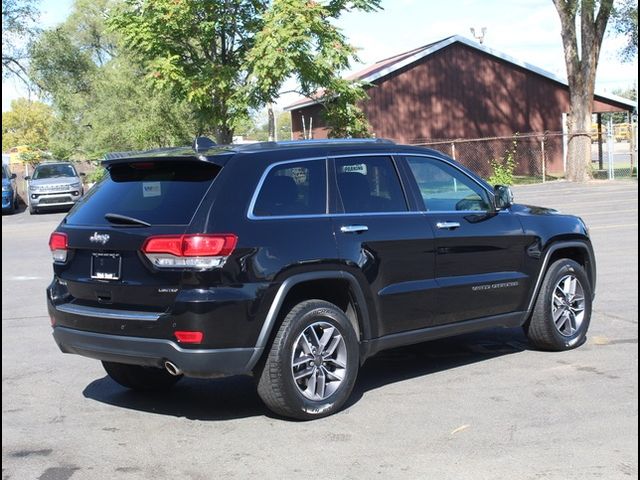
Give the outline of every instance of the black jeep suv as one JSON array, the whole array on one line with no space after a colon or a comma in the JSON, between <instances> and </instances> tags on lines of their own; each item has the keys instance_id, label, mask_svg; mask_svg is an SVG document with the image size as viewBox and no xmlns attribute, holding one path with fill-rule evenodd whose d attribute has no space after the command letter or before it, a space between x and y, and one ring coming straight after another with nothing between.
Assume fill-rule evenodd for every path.
<instances>
[{"instance_id":1,"label":"black jeep suv","mask_svg":"<svg viewBox=\"0 0 640 480\"><path fill-rule=\"evenodd\" d=\"M282 415L305 420L335 413L350 396L360 364L380 350L487 328L523 326L532 344L544 350L566 350L582 344L589 324L596 277L594 256L587 229L582 219L543 208L513 204L508 187L493 187L448 157L428 149L397 145L388 141L343 141L269 143L185 148L126 155L103 162L109 175L76 205L50 237L55 276L46 293L54 337L61 350L101 360L111 379L134 390L171 388L182 376L208 378L224 375L254 374L259 395L270 409Z\"/></svg>"}]
</instances>

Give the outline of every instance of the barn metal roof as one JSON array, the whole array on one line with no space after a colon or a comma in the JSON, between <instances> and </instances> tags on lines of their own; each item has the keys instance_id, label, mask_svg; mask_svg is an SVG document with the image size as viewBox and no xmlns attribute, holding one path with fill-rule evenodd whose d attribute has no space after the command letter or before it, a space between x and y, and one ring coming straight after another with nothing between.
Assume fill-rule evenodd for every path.
<instances>
[{"instance_id":1,"label":"barn metal roof","mask_svg":"<svg viewBox=\"0 0 640 480\"><path fill-rule=\"evenodd\" d=\"M371 83L443 49L455 43L460 43L539 75L566 86L568 85L566 80L552 73L533 65L515 58L503 53L480 44L460 35L454 35L433 43L428 44L417 48L379 61L345 78ZM286 107L285 112L313 105L320 102L324 93L323 89L316 92L315 99L303 98ZM595 96L621 104L633 109L636 105L634 101L608 93L595 91Z\"/></svg>"}]
</instances>

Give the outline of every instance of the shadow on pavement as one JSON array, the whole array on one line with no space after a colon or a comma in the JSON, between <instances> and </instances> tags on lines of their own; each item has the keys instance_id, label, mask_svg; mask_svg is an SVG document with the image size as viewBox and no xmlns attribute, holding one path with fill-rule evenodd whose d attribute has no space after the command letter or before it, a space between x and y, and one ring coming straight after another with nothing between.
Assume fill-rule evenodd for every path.
<instances>
[{"instance_id":1,"label":"shadow on pavement","mask_svg":"<svg viewBox=\"0 0 640 480\"><path fill-rule=\"evenodd\" d=\"M204 421L228 420L262 415L273 416L258 397L253 378L246 376L239 376L212 380L182 379L171 391L145 393L129 391L106 376L90 383L83 392L84 397L115 406L140 411ZM443 371L451 370L502 356L521 352L528 349L527 340L520 328L512 329L496 329L389 350L370 358L360 370L357 381L351 396L344 408L355 406L365 393L394 383Z\"/></svg>"}]
</instances>

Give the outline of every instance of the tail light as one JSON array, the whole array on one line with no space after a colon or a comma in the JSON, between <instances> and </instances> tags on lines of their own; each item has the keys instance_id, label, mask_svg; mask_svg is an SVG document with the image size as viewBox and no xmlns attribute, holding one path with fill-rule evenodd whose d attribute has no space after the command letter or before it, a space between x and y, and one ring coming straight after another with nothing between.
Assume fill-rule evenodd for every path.
<instances>
[{"instance_id":1,"label":"tail light","mask_svg":"<svg viewBox=\"0 0 640 480\"><path fill-rule=\"evenodd\" d=\"M156 268L185 268L199 270L205 270L222 266L235 248L238 240L237 236L233 234L196 234L192 235L166 236L154 236L147 238L141 250Z\"/></svg>"},{"instance_id":2,"label":"tail light","mask_svg":"<svg viewBox=\"0 0 640 480\"><path fill-rule=\"evenodd\" d=\"M58 232L53 232L50 237L49 242L49 247L51 251L54 262L62 263L66 261L67 257L68 247L68 238L66 234Z\"/></svg>"}]
</instances>

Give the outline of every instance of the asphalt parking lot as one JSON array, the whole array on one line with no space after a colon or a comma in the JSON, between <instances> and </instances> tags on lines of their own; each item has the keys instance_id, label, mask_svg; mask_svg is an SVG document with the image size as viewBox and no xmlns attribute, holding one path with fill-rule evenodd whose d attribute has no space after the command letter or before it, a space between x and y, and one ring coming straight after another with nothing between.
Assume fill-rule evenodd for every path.
<instances>
[{"instance_id":1,"label":"asphalt parking lot","mask_svg":"<svg viewBox=\"0 0 640 480\"><path fill-rule=\"evenodd\" d=\"M561 182L515 188L516 201L553 207L582 216L591 229L598 265L597 294L588 342L578 349L560 354L530 350L520 329L495 330L384 352L365 363L348 407L334 416L312 422L293 422L273 417L258 399L251 378L240 377L208 381L185 380L167 395L129 393L107 378L99 362L59 352L52 338L43 294L51 275L48 236L65 214L55 213L31 216L26 212L2 217L2 461L3 479L212 479L257 477L267 479L303 478L510 479L597 479L638 478L638 183L622 182L596 182L583 186Z\"/></svg>"}]
</instances>

